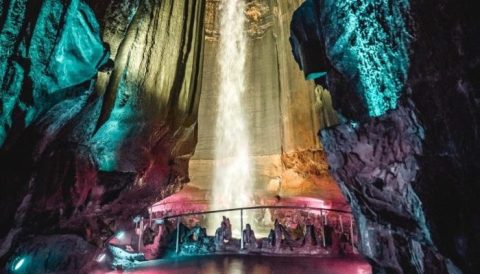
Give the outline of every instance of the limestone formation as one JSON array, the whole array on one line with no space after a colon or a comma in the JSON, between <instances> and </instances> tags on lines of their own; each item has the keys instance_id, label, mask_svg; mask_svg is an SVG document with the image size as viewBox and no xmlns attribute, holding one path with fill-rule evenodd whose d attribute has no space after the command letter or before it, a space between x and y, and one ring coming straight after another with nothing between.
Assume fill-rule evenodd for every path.
<instances>
[{"instance_id":1,"label":"limestone formation","mask_svg":"<svg viewBox=\"0 0 480 274\"><path fill-rule=\"evenodd\" d=\"M475 160L480 154L478 129L479 103L475 94L479 86L474 76L479 60L478 40L480 28L466 1L328 1L308 0L296 13L292 22L292 44L297 61L303 66L301 45L313 40L322 45L317 48L317 55L324 55L330 65L326 78L326 85L331 92L334 108L348 119L343 124L323 130L320 135L326 152L331 171L353 209L360 232L360 251L370 259L376 273L457 273L456 265L467 273L477 273L480 267L476 258L480 253L478 238L478 211L470 206L478 193L479 170Z\"/></svg>"},{"instance_id":2,"label":"limestone formation","mask_svg":"<svg viewBox=\"0 0 480 274\"><path fill-rule=\"evenodd\" d=\"M0 238L5 239L0 250L0 257L5 261L14 246L27 234L60 234L73 231L81 235L86 235L98 245L114 231L126 223L130 223L130 217L144 210L155 201L172 193L188 180L188 160L195 148L203 53L203 25L204 1L162 1L156 0L134 1L119 0L105 1L58 0L36 1L0 1L0 85L2 89L0 127L0 152L2 189L0 199L0 210L3 220L0 226Z\"/></svg>"},{"instance_id":3,"label":"limestone formation","mask_svg":"<svg viewBox=\"0 0 480 274\"><path fill-rule=\"evenodd\" d=\"M344 201L337 186L329 175L325 155L316 135L319 129L336 123L336 114L332 109L328 94L323 93L311 83L307 82L291 54L291 48L289 42L291 16L296 8L301 4L302 0L256 0L246 2L245 14L247 21L245 28L248 35L246 70L247 74L246 91L243 101L250 134L251 152L249 159L253 164L255 171L254 177L257 196L304 196L330 199L341 205ZM215 123L217 115L218 82L219 68L216 57L218 51L220 0L207 0L206 5L205 32L205 54L203 72L202 90L200 100L198 126L198 144L193 157L189 164L191 185L208 193L213 179ZM325 188L329 191L320 191L319 185ZM317 117L323 117L323 113L327 114L325 120Z\"/></svg>"}]
</instances>

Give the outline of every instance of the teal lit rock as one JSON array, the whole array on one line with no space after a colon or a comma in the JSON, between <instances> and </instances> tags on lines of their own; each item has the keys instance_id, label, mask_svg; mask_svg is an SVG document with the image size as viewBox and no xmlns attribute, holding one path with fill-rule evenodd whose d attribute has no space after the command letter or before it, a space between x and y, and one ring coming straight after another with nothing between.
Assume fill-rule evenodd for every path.
<instances>
[{"instance_id":1,"label":"teal lit rock","mask_svg":"<svg viewBox=\"0 0 480 274\"><path fill-rule=\"evenodd\" d=\"M32 38L32 45L29 50L29 54L28 58L32 61L32 70L30 75L36 84L37 88L52 93L64 88L74 86L92 78L97 74L98 68L108 60L108 53L103 44L100 34L100 28L93 12L87 5L80 1L72 1L66 10L61 1L45 1L39 17L40 24L37 23ZM52 20L51 14L60 14L65 11L65 18L59 16ZM64 19L65 23L62 27L58 28L57 24L62 24ZM51 30L56 28L59 31L55 32Z\"/></svg>"},{"instance_id":2,"label":"teal lit rock","mask_svg":"<svg viewBox=\"0 0 480 274\"><path fill-rule=\"evenodd\" d=\"M313 80L326 76L327 73L325 72L315 72L308 74L306 77L307 80Z\"/></svg>"},{"instance_id":3,"label":"teal lit rock","mask_svg":"<svg viewBox=\"0 0 480 274\"><path fill-rule=\"evenodd\" d=\"M370 1L366 0L358 1L349 0L345 1L325 0L321 6L321 19L323 24L326 44L326 53L333 66L341 73L353 80L356 91L361 93L365 101L370 116L379 116L391 109L395 109L406 80L409 66L409 37L405 20L408 10L409 2L405 0L395 1L384 0Z\"/></svg>"},{"instance_id":4,"label":"teal lit rock","mask_svg":"<svg viewBox=\"0 0 480 274\"><path fill-rule=\"evenodd\" d=\"M408 32L406 20L409 8L409 1L405 0L396 1L386 0L369 1L365 0L356 1L350 0L343 1L329 0L322 1L314 0L308 0L297 11L292 20L292 44L294 56L303 70L314 65L310 59L302 58L306 51L313 51L305 46L314 43L317 56L325 56L331 68L343 77L342 82L346 82L361 99L363 106L369 116L375 117L383 115L389 110L396 109L398 100L402 92L407 77L409 66L409 48L410 36Z\"/></svg>"},{"instance_id":5,"label":"teal lit rock","mask_svg":"<svg viewBox=\"0 0 480 274\"><path fill-rule=\"evenodd\" d=\"M125 101L120 100L116 100L113 110L108 120L97 131L90 141L93 150L95 151L94 156L100 170L105 171L112 171L121 168L119 165L119 153L127 140L131 140L135 133L140 133L142 128L142 123L137 121L142 121L139 110L139 106L135 104L135 100L129 100L125 99ZM127 88L125 85L125 79L122 80L117 91L120 96L125 96L125 91ZM129 167L124 165L122 170L128 170L133 171L136 169L131 166ZM122 162L130 162L124 158ZM134 155L130 155L129 159Z\"/></svg>"},{"instance_id":6,"label":"teal lit rock","mask_svg":"<svg viewBox=\"0 0 480 274\"><path fill-rule=\"evenodd\" d=\"M100 27L91 9L82 2L80 2L76 11L72 14L72 18L65 26L60 42L56 47L55 55L50 65L50 69L55 77L52 79L56 85L56 90L76 85L94 77L98 73L98 68L108 60L108 53L103 44L100 34Z\"/></svg>"},{"instance_id":7,"label":"teal lit rock","mask_svg":"<svg viewBox=\"0 0 480 274\"><path fill-rule=\"evenodd\" d=\"M77 0L64 2L52 0L44 1L40 4L33 4L23 0L10 1L10 9L3 11L6 17L0 32L0 80L2 88L2 110L0 120L0 146L4 143L13 125L12 119L13 115L22 115L24 128L28 127L37 119L39 114L47 111L57 103L71 95L66 91L95 77L99 68L109 59L109 54L102 41L100 34L100 27L91 9L84 2ZM35 25L28 25L28 31L23 30L22 20L28 21L36 18ZM39 9L38 14L33 13L35 9Z\"/></svg>"},{"instance_id":8,"label":"teal lit rock","mask_svg":"<svg viewBox=\"0 0 480 274\"><path fill-rule=\"evenodd\" d=\"M23 238L25 232L39 234L48 231L85 231L85 224L108 215L118 224L130 219L133 214L175 191L188 180L188 163L196 144L197 115L202 75L204 30L204 1L147 0L143 1L118 0L114 1L78 0L0 0L0 152L2 193L0 197L0 215L4 220L0 225L0 236L13 240L3 245L0 254L5 251L13 252ZM62 249L50 247L38 258L31 257L22 268L25 273L61 271L60 263L65 263L65 273L90 272L75 270L90 267L82 261L74 260L79 265L68 265L73 259ZM108 231L98 226L93 234L108 238ZM39 261L34 267L30 262ZM71 248L75 253L81 249Z\"/></svg>"}]
</instances>

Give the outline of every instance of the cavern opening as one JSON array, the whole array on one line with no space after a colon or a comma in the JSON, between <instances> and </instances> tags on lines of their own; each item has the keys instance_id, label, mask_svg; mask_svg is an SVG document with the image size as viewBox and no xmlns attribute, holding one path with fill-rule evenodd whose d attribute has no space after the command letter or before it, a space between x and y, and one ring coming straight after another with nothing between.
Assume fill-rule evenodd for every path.
<instances>
[{"instance_id":1,"label":"cavern opening","mask_svg":"<svg viewBox=\"0 0 480 274\"><path fill-rule=\"evenodd\" d=\"M326 235L323 227L334 230L338 237L344 237L348 243L356 245L357 231L348 204L333 178L328 174L328 164L317 134L318 130L337 124L339 118L333 109L329 92L312 80L325 78L325 61L313 54L313 46L306 46L311 52L303 57L320 63L302 71L291 54L290 29L292 15L302 1L287 5L266 1L224 2L214 0L206 2L203 72L198 117L198 134L195 152L189 162L189 183L180 191L151 206L152 218L168 222L171 227L183 227L198 237L193 231L205 228L207 235L214 236L227 217L233 237L242 247L225 246L216 248L244 248L245 235L241 232L248 225L259 239L257 245L249 248L262 253L261 244L268 245L267 240L277 219L297 241L306 235L305 229L309 224L314 228L313 236L320 246L331 246L332 234ZM199 243L180 239L175 251L181 255L209 253L191 248ZM294 253L320 254L320 249L315 251L301 251L297 248ZM357 247L350 247L350 254L358 254ZM233 210L224 212L199 214L217 210Z\"/></svg>"},{"instance_id":2,"label":"cavern opening","mask_svg":"<svg viewBox=\"0 0 480 274\"><path fill-rule=\"evenodd\" d=\"M195 273L203 274L226 273L415 273L480 273L480 214L477 202L480 191L480 81L480 20L469 0L46 0L0 0L0 217L0 273Z\"/></svg>"}]
</instances>

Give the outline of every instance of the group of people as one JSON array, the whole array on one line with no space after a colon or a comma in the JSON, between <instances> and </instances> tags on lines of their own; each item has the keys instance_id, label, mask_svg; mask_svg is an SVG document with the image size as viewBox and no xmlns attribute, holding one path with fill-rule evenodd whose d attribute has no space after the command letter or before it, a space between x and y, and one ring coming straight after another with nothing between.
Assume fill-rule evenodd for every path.
<instances>
[{"instance_id":1,"label":"group of people","mask_svg":"<svg viewBox=\"0 0 480 274\"><path fill-rule=\"evenodd\" d=\"M304 227L299 226L302 232L297 235L284 225L280 223L278 219L275 219L274 226L270 231L265 243L256 239L255 233L250 224L246 223L246 228L242 231L243 235L244 247L247 249L255 249L260 248L266 244L272 248L279 250L283 248L289 248L292 252L294 247L315 246L321 244L325 247L331 247L338 248L340 253L345 253L348 247L351 243L350 235L345 231L336 229L335 226L323 224L316 226L311 222L307 221ZM232 243L232 227L229 218L223 217L220 227L215 231L215 243L220 250L227 244Z\"/></svg>"},{"instance_id":2,"label":"group of people","mask_svg":"<svg viewBox=\"0 0 480 274\"><path fill-rule=\"evenodd\" d=\"M223 215L222 220L220 227L216 229L215 236L215 244L219 247L220 247L231 242L232 238L232 228L230 220L224 216Z\"/></svg>"},{"instance_id":3,"label":"group of people","mask_svg":"<svg viewBox=\"0 0 480 274\"><path fill-rule=\"evenodd\" d=\"M232 228L231 224L230 219L223 216L222 221L219 228L218 227L215 233L215 243L218 248L222 249L223 246L232 242ZM246 224L246 228L242 231L245 247L255 247L255 248L259 247L254 231L252 229L250 224Z\"/></svg>"}]
</instances>

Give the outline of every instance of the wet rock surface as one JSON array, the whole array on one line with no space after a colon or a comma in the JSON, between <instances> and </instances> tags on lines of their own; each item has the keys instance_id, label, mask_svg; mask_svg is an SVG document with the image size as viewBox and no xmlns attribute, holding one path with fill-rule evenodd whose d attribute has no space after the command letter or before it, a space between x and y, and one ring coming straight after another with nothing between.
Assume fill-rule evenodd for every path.
<instances>
[{"instance_id":1,"label":"wet rock surface","mask_svg":"<svg viewBox=\"0 0 480 274\"><path fill-rule=\"evenodd\" d=\"M307 82L291 54L291 50L288 38L290 34L289 25L293 13L303 0L255 0L247 1L244 13L246 18L247 47L245 93L242 99L250 142L250 161L254 170L255 191L259 197L268 196L296 197L300 196L315 197L325 200L335 200L336 203L345 204L343 197L328 172L328 167L324 153L316 134L319 129L337 123L337 117L331 106L330 96L314 84ZM205 19L205 43L203 77L198 120L199 125L198 142L194 155L189 163L191 185L207 192L211 191L214 166L219 163L215 160L215 129L218 112L218 97L220 69L217 58L219 50L221 1L207 0Z\"/></svg>"},{"instance_id":2,"label":"wet rock surface","mask_svg":"<svg viewBox=\"0 0 480 274\"><path fill-rule=\"evenodd\" d=\"M12 260L6 267L10 270L14 269L19 259L24 259L23 263L17 273L87 273L92 270L96 247L88 243L80 237L75 235L53 235L49 236L38 236L22 243L14 252L14 256L18 260Z\"/></svg>"},{"instance_id":3,"label":"wet rock surface","mask_svg":"<svg viewBox=\"0 0 480 274\"><path fill-rule=\"evenodd\" d=\"M0 128L0 153L1 173L0 214L3 218L0 230L2 264L11 254L12 250L26 235L41 233L76 233L98 246L119 227L148 206L178 189L188 180L188 159L192 155L196 140L196 125L203 43L203 1L79 1L38 1L0 1L0 84L2 88Z\"/></svg>"},{"instance_id":4,"label":"wet rock surface","mask_svg":"<svg viewBox=\"0 0 480 274\"><path fill-rule=\"evenodd\" d=\"M228 219L225 219L217 229L214 236L206 235L206 229L199 224L189 227L180 222L178 236L178 251L177 247L177 229L172 226L176 224L167 222L163 229L159 230L155 242L159 256L152 259L166 259L187 256L236 254L267 255L312 256L334 258L340 256L348 258L356 257L356 247L352 246L349 229L345 223L343 232L338 222L334 225L313 224L299 225L294 229L283 224L276 220L268 237L255 238L255 231L251 228L250 224L246 224L243 234L244 245L241 247L241 238L232 237L228 224Z\"/></svg>"},{"instance_id":5,"label":"wet rock surface","mask_svg":"<svg viewBox=\"0 0 480 274\"><path fill-rule=\"evenodd\" d=\"M292 26L295 42L314 39L324 45L317 52L325 55L331 65L325 84L331 90L335 108L351 122L321 131L321 137L333 174L350 203L355 214L361 233L362 252L372 263L375 273L456 273L454 264L467 273L477 273L480 268L477 258L479 253L479 215L473 199L480 193L478 185L480 174L476 159L480 153L478 128L479 108L478 92L480 87L476 76L480 62L479 35L480 29L468 1L392 1L356 2L359 6L350 6L354 1L335 3L328 1L307 1L300 13L307 16L294 18ZM371 112L372 106L366 99L379 82L372 82L358 73L345 68L359 68L366 63L371 66L368 73L381 76L380 81L398 78L400 86L383 86L383 98L389 94L399 94L396 106L379 115ZM367 55L358 54L356 63L348 61L348 55L359 46L369 50ZM384 59L403 60L408 70L396 70L395 62L370 62ZM361 23L358 31L349 30L344 20ZM383 26L384 37L378 41L378 33L371 34L379 24ZM301 56L301 47L293 42L294 56ZM404 53L407 46L408 58L395 59ZM376 6L366 14L370 4ZM365 46L358 41L370 41ZM383 43L382 47L375 47L375 43ZM381 18L386 14L391 14L389 18ZM401 40L408 42L400 47Z\"/></svg>"},{"instance_id":6,"label":"wet rock surface","mask_svg":"<svg viewBox=\"0 0 480 274\"><path fill-rule=\"evenodd\" d=\"M46 264L44 259L35 260L35 267L70 272L83 268L81 264L119 227L126 225L139 210L177 190L187 179L188 159L192 156L197 136L197 117L203 53L203 1L115 0L110 1L0 0L0 180L1 184L0 199L0 263L5 264L19 252L35 254L36 258L54 258ZM480 213L476 203L479 192L480 168L478 158L480 154L479 111L480 25L470 1L439 0L417 1L309 1L303 8L304 16L293 20L293 32L299 44L292 47L297 61L302 62L301 48L317 47L327 80L317 80L317 85L326 83L333 96L333 105L350 122L324 130L321 135L333 174L351 204L361 232L361 249L379 273L454 273L453 263L467 273L479 272L480 242ZM287 152L276 162L288 164L298 174L324 171L324 166L309 165L311 160L320 159L315 138L293 124L297 121L312 123L312 110L305 111L304 103L312 103L310 96L285 94L276 98L284 108L282 113L284 132L281 148L279 142L274 149ZM278 67L274 84L292 92L309 90L302 78L292 73L285 40L287 11L299 2L284 1L268 11L265 5L257 1L249 7L250 33L256 39L284 39L276 44ZM273 26L269 12L276 13L279 23ZM44 233L61 236L27 237ZM311 63L300 66L317 68ZM300 47L303 40L312 42Z\"/></svg>"}]
</instances>

